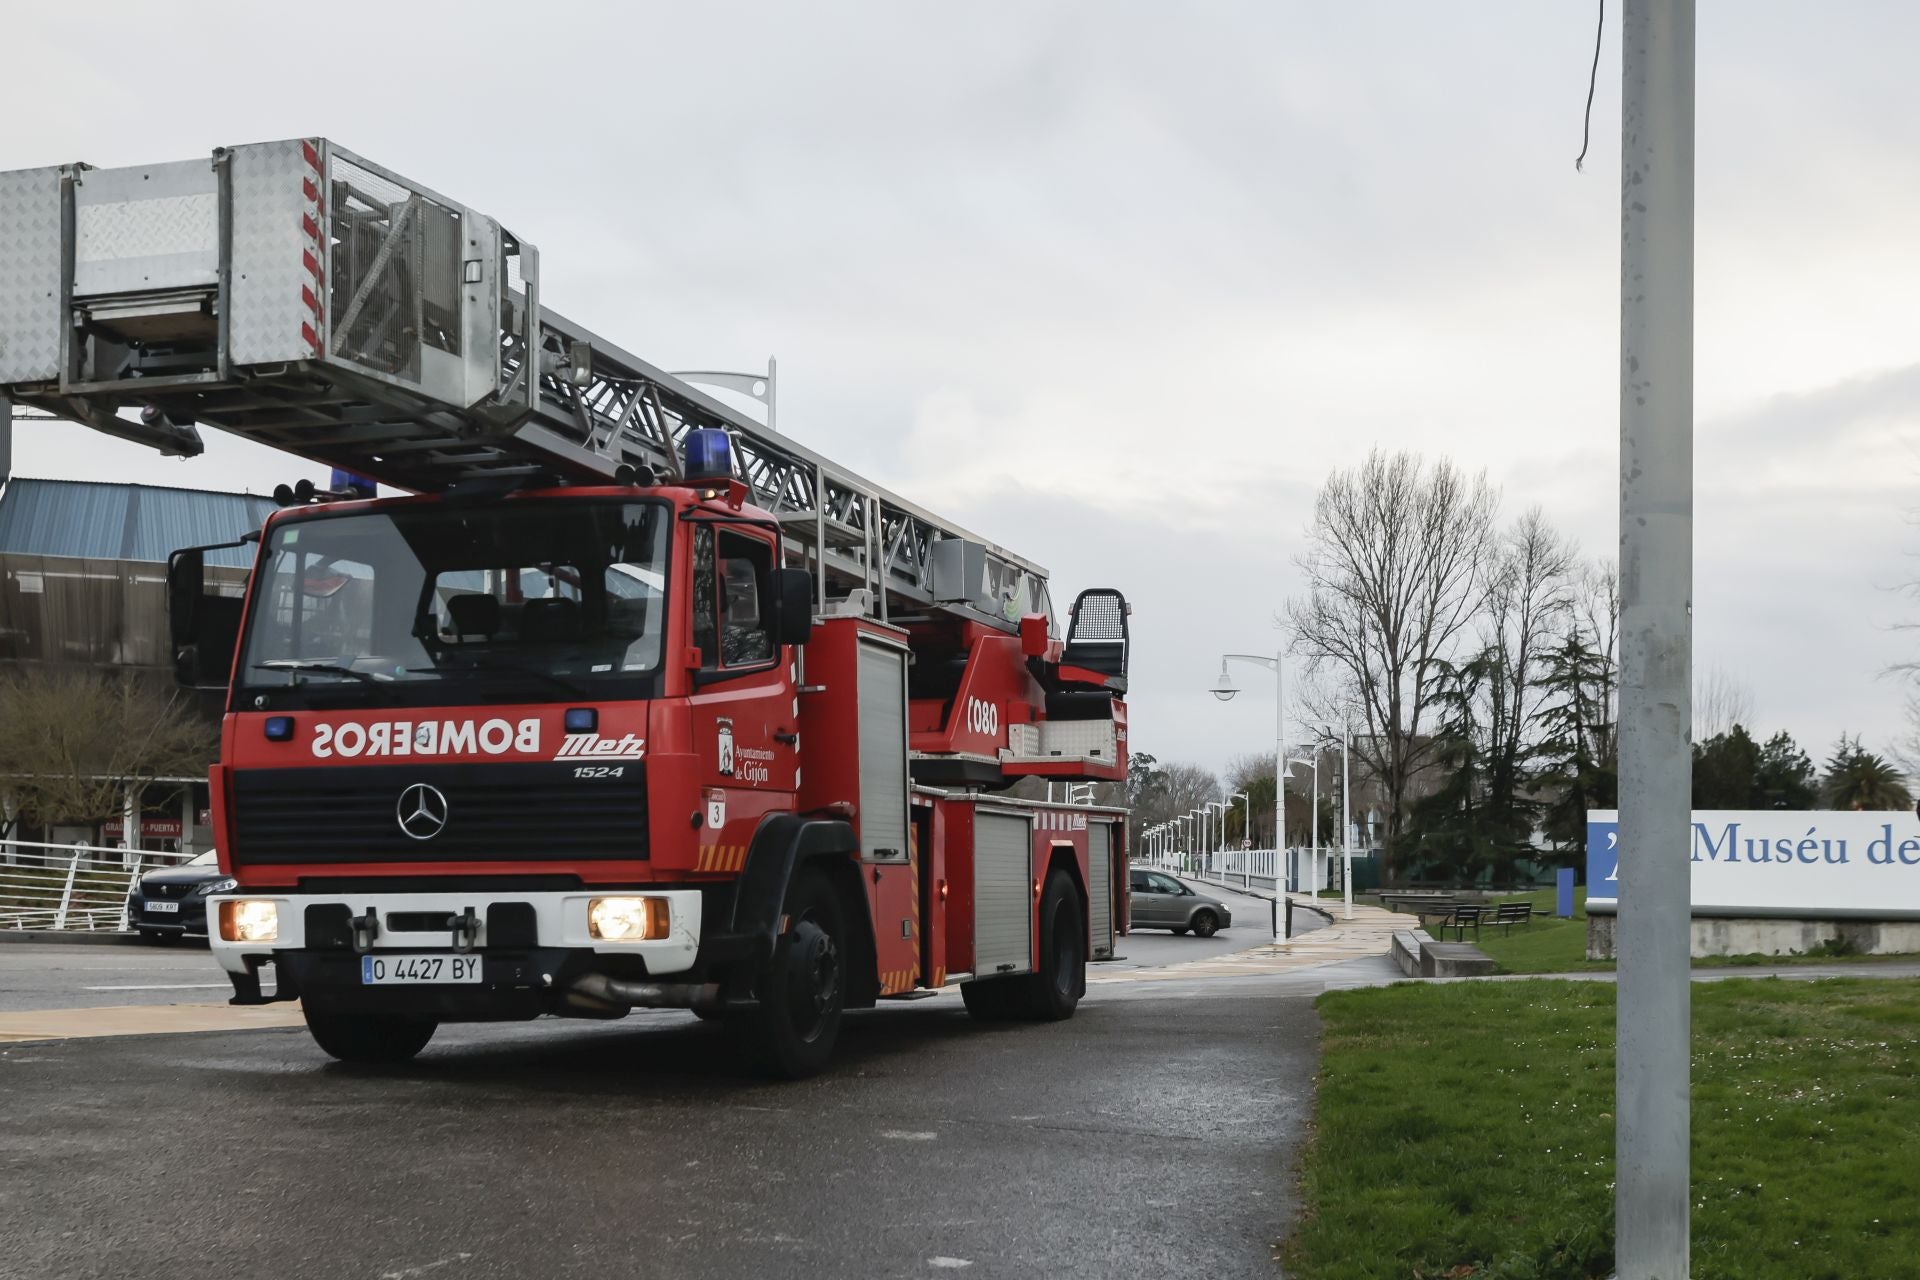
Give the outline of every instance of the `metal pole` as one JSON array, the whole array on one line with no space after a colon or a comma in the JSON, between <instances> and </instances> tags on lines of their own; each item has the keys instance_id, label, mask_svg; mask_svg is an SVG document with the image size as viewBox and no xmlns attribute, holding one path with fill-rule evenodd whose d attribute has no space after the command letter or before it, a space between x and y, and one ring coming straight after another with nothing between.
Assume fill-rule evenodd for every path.
<instances>
[{"instance_id":1,"label":"metal pole","mask_svg":"<svg viewBox=\"0 0 1920 1280\"><path fill-rule=\"evenodd\" d=\"M1342 765L1342 843L1343 865L1344 919L1351 920L1353 916L1350 799L1350 724L1343 724L1342 741L1343 758Z\"/></svg>"},{"instance_id":2,"label":"metal pole","mask_svg":"<svg viewBox=\"0 0 1920 1280\"><path fill-rule=\"evenodd\" d=\"M1318 791L1318 767L1320 752L1319 743L1315 742L1313 751L1312 764L1313 775L1312 788L1311 843L1313 851L1309 859L1309 892L1317 894L1319 886Z\"/></svg>"},{"instance_id":3,"label":"metal pole","mask_svg":"<svg viewBox=\"0 0 1920 1280\"><path fill-rule=\"evenodd\" d=\"M1284 679L1284 648L1277 651L1274 660L1276 680L1276 798L1275 818L1276 900L1283 904L1289 887L1285 855L1284 798L1286 770ZM1289 913L1283 905L1275 913L1274 942L1286 942L1289 936Z\"/></svg>"},{"instance_id":4,"label":"metal pole","mask_svg":"<svg viewBox=\"0 0 1920 1280\"><path fill-rule=\"evenodd\" d=\"M1685 1280L1689 1276L1691 704L1693 257L1695 7L1691 0L1626 0L1623 23L1620 416L1620 582L1619 868L1616 1108L1616 1258L1620 1280Z\"/></svg>"}]
</instances>

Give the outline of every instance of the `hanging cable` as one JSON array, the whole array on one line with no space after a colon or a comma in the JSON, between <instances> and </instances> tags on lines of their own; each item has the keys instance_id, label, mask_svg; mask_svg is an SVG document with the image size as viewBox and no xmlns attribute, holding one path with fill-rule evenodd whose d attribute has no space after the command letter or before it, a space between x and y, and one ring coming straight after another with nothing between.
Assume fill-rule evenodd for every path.
<instances>
[{"instance_id":1,"label":"hanging cable","mask_svg":"<svg viewBox=\"0 0 1920 1280\"><path fill-rule=\"evenodd\" d=\"M1583 144L1575 163L1577 173L1583 171L1583 165L1590 143L1591 114L1594 96L1604 28L1605 0L1599 0L1599 13L1596 32L1595 48L1590 75L1590 80L1583 122Z\"/></svg>"}]
</instances>

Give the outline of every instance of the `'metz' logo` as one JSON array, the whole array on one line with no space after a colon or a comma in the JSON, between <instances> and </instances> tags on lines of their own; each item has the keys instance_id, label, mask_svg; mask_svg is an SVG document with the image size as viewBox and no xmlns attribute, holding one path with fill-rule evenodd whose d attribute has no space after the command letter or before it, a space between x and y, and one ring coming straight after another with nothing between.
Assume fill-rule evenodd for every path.
<instances>
[{"instance_id":1,"label":"'metz' logo","mask_svg":"<svg viewBox=\"0 0 1920 1280\"><path fill-rule=\"evenodd\" d=\"M593 733L567 734L553 758L557 760L618 759L639 759L644 756L646 741L629 733L619 738L605 738Z\"/></svg>"},{"instance_id":2,"label":"'metz' logo","mask_svg":"<svg viewBox=\"0 0 1920 1280\"><path fill-rule=\"evenodd\" d=\"M536 754L540 749L540 720L532 717L514 722L497 718L483 721L382 721L366 724L355 722L316 725L311 750L315 758L342 757L437 756L469 754L503 755L511 751Z\"/></svg>"}]
</instances>

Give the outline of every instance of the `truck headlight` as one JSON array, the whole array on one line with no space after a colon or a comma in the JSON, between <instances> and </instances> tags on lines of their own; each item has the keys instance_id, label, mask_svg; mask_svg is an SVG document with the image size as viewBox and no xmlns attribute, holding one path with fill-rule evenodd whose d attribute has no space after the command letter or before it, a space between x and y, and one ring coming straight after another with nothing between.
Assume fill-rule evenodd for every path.
<instances>
[{"instance_id":1,"label":"truck headlight","mask_svg":"<svg viewBox=\"0 0 1920 1280\"><path fill-rule=\"evenodd\" d=\"M278 912L277 902L269 900L238 899L218 903L220 935L224 941L243 943L272 943L277 940Z\"/></svg>"},{"instance_id":2,"label":"truck headlight","mask_svg":"<svg viewBox=\"0 0 1920 1280\"><path fill-rule=\"evenodd\" d=\"M593 938L610 941L634 941L664 939L669 935L670 915L668 900L656 897L608 897L590 899L588 911L589 932Z\"/></svg>"}]
</instances>

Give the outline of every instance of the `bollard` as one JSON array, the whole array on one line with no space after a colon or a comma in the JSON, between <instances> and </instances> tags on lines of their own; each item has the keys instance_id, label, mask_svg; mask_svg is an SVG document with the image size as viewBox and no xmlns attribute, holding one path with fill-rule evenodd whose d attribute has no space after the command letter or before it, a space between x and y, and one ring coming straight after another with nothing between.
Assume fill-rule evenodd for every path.
<instances>
[{"instance_id":1,"label":"bollard","mask_svg":"<svg viewBox=\"0 0 1920 1280\"><path fill-rule=\"evenodd\" d=\"M1574 917L1575 872L1572 867L1558 869L1556 875L1556 918L1570 919Z\"/></svg>"}]
</instances>

